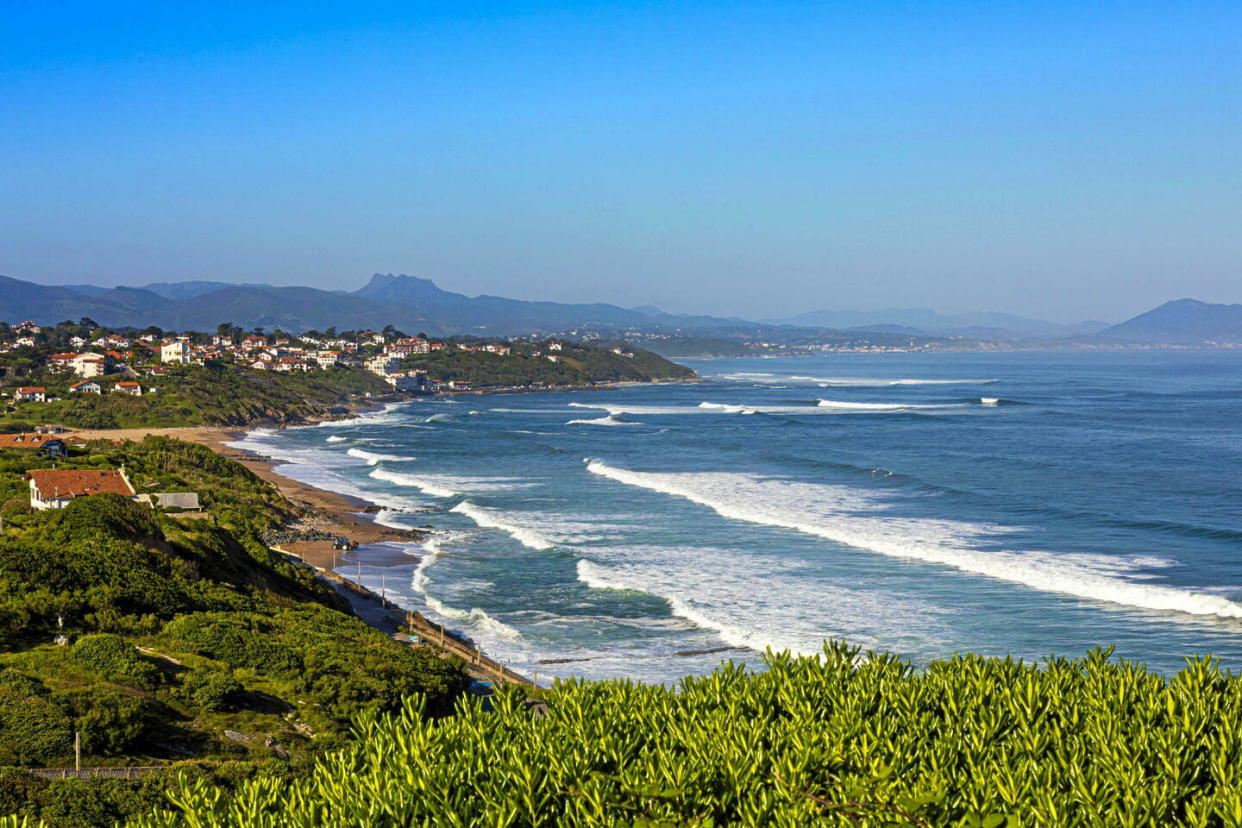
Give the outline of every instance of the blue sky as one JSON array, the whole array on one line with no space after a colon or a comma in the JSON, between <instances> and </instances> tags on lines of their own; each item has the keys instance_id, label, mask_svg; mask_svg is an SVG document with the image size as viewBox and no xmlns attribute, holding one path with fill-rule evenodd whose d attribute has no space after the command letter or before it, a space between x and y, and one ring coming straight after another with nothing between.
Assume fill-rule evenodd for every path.
<instances>
[{"instance_id":1,"label":"blue sky","mask_svg":"<svg viewBox=\"0 0 1242 828\"><path fill-rule=\"evenodd\" d=\"M1121 319L1173 297L1242 303L1242 3L945 2L793 3L484 3L466 4L269 2L260 4L9 2L0 21L0 274L49 283L133 284L194 278L351 288L375 271L420 274L461 292L769 317L818 308L933 307L945 311L1002 310L1061 320Z\"/></svg>"}]
</instances>

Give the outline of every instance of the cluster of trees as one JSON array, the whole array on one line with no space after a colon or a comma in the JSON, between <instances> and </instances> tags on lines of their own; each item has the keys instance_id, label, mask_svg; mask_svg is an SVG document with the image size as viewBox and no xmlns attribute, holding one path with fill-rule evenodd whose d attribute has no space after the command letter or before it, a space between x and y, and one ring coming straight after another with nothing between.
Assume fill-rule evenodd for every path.
<instances>
[{"instance_id":1,"label":"cluster of trees","mask_svg":"<svg viewBox=\"0 0 1242 828\"><path fill-rule=\"evenodd\" d=\"M39 463L27 453L0 450L0 786L27 792L21 798L0 792L0 806L55 824L108 824L138 808L151 808L146 787L118 780L42 782L23 775L22 767L68 764L77 731L88 764L148 764L190 759L215 767L234 762L277 763L284 778L318 754L347 743L352 718L367 711L397 711L406 695L428 696L433 713L446 713L470 682L460 662L393 641L348 613L347 603L308 570L269 550L259 538L294 514L292 506L249 470L200 446L158 436L136 443L99 443L61 466L80 468L124 467L139 491L197 490L207 515L182 519L113 494L78 499L62 510L32 512L20 472ZM85 796L102 821L60 822L68 797ZM248 742L225 738L225 729L247 735ZM166 787L176 775L165 775L158 787Z\"/></svg>"},{"instance_id":2,"label":"cluster of trees","mask_svg":"<svg viewBox=\"0 0 1242 828\"><path fill-rule=\"evenodd\" d=\"M402 368L428 371L430 379L442 381L467 381L477 386L582 385L611 382L645 382L657 379L692 379L695 375L693 371L647 351L628 351L632 357L613 353L609 348L572 342L561 342L561 350L556 351L528 346L516 346L512 354L504 356L482 351L462 351L451 348L423 355L415 355L403 360ZM548 356L559 357L559 362L549 361Z\"/></svg>"}]
</instances>

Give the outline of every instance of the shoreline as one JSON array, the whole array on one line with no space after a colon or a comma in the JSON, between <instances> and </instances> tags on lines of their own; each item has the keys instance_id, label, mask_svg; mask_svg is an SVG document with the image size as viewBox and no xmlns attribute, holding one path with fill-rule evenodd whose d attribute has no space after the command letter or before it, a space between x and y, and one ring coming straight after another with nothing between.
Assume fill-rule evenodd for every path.
<instances>
[{"instance_id":1,"label":"shoreline","mask_svg":"<svg viewBox=\"0 0 1242 828\"><path fill-rule=\"evenodd\" d=\"M379 524L371 517L383 507L364 499L316 487L283 475L275 470L282 462L231 445L259 426L161 427L73 431L71 437L83 440L139 441L149 435L170 437L205 446L224 458L240 463L261 479L273 486L303 514L289 529L292 533L316 531L346 537L362 546L387 542L406 543L422 543L429 533L417 530L404 530ZM320 569L331 569L341 552L332 549L332 541L301 539L280 542L281 549Z\"/></svg>"}]
</instances>

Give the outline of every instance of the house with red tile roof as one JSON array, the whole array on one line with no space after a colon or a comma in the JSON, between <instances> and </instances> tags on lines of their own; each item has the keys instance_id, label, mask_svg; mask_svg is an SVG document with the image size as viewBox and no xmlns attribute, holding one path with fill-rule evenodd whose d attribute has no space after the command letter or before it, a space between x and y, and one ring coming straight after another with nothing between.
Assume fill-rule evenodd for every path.
<instances>
[{"instance_id":1,"label":"house with red tile roof","mask_svg":"<svg viewBox=\"0 0 1242 828\"><path fill-rule=\"evenodd\" d=\"M29 471L26 476L30 482L30 503L33 509L43 510L63 508L74 499L105 493L113 493L132 498L136 495L123 469L109 470L45 469Z\"/></svg>"},{"instance_id":2,"label":"house with red tile roof","mask_svg":"<svg viewBox=\"0 0 1242 828\"><path fill-rule=\"evenodd\" d=\"M51 457L60 457L67 456L68 450L64 440L43 434L23 433L25 434L0 434L0 449L9 449L30 450Z\"/></svg>"}]
</instances>

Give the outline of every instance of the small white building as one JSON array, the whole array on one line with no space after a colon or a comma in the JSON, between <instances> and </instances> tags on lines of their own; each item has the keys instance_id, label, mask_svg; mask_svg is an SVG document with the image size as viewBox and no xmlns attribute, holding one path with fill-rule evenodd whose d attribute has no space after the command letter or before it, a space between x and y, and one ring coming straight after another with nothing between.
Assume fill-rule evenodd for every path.
<instances>
[{"instance_id":1,"label":"small white building","mask_svg":"<svg viewBox=\"0 0 1242 828\"><path fill-rule=\"evenodd\" d=\"M117 382L113 388L113 393L118 393L125 394L130 396L139 397L143 395L143 389L140 383L131 381Z\"/></svg>"},{"instance_id":2,"label":"small white building","mask_svg":"<svg viewBox=\"0 0 1242 828\"><path fill-rule=\"evenodd\" d=\"M92 380L83 380L70 386L69 393L87 393L102 394L102 387L96 382Z\"/></svg>"},{"instance_id":3,"label":"small white building","mask_svg":"<svg viewBox=\"0 0 1242 828\"><path fill-rule=\"evenodd\" d=\"M13 394L16 401L29 402L46 402L46 388L42 387L18 387Z\"/></svg>"}]
</instances>

